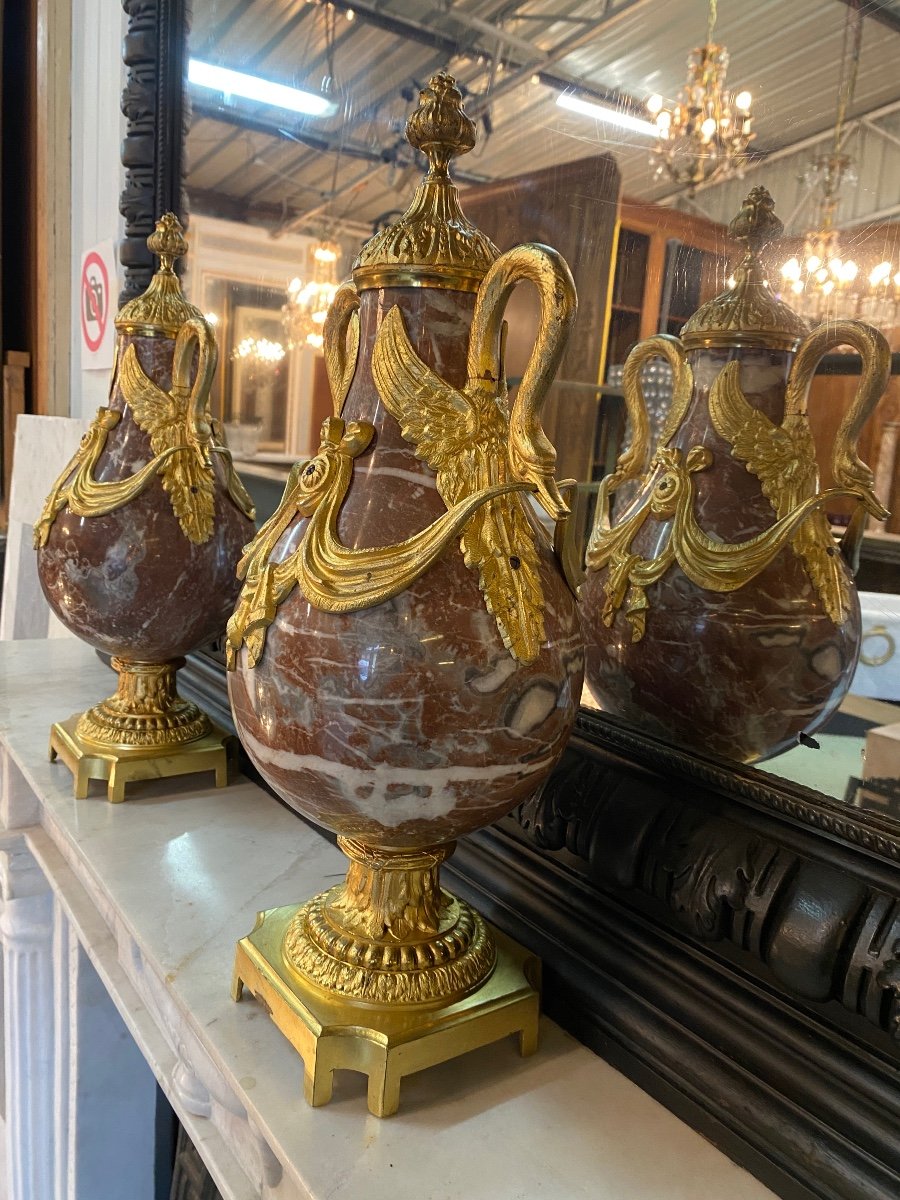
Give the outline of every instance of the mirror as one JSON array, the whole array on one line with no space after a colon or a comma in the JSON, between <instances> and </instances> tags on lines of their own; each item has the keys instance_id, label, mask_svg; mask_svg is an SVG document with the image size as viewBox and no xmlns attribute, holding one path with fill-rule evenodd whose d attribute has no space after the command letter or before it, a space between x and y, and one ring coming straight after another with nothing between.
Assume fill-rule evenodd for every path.
<instances>
[{"instance_id":1,"label":"mirror","mask_svg":"<svg viewBox=\"0 0 900 1200\"><path fill-rule=\"evenodd\" d=\"M222 352L216 403L263 516L275 506L288 464L315 451L321 419L331 408L319 334L327 302L364 241L405 209L422 168L403 137L404 121L432 71L447 68L458 78L478 127L479 145L455 169L465 212L503 248L527 238L557 246L573 267L581 303L576 329L548 403L545 427L559 449L559 475L578 479L573 523L583 551L601 482L629 440L621 387L624 360L635 343L659 332L677 334L695 309L725 288L735 262L726 227L752 184L768 186L787 228L768 265L772 288L811 319L856 315L879 324L900 351L900 88L894 67L900 43L900 5L856 6L852 0L799 0L789 11L719 0L713 41L727 48L728 129L698 144L746 156L742 177L708 175L712 149L699 153L691 180L670 161L690 53L705 42L710 12L702 0L600 2L569 9L539 2L470 6L419 0L415 4L289 3L285 0L203 0L196 4L185 63L192 115L187 137L185 182L191 214L190 295L217 323ZM900 469L900 383L897 373L861 440L861 455L875 470L877 492L894 514L883 527L871 521L862 545L864 661L854 694L812 746L800 746L759 767L848 802L900 814L894 767L864 784L862 756L867 731L900 721ZM809 412L824 487L832 484L829 450L856 388L857 356L843 353L826 358L810 389ZM510 381L521 371L536 323L535 302L523 288L510 315ZM651 427L658 435L672 399L672 370L658 359L643 370ZM836 529L847 521L851 507L838 497L827 513Z\"/></svg>"}]
</instances>

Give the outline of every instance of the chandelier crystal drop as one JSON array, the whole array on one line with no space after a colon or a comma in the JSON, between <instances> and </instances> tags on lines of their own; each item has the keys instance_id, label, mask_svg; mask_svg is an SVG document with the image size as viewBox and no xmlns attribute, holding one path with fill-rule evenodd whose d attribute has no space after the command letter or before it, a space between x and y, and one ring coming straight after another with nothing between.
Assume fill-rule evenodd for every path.
<instances>
[{"instance_id":1,"label":"chandelier crystal drop","mask_svg":"<svg viewBox=\"0 0 900 1200\"><path fill-rule=\"evenodd\" d=\"M287 286L287 301L282 308L282 319L290 348L309 347L317 351L322 351L324 321L338 287L337 266L340 255L340 248L335 242L321 241L313 252L314 267L312 280L304 283L299 277L293 278Z\"/></svg>"},{"instance_id":2,"label":"chandelier crystal drop","mask_svg":"<svg viewBox=\"0 0 900 1200\"><path fill-rule=\"evenodd\" d=\"M755 136L752 130L752 95L745 89L733 95L726 90L726 76L729 58L726 48L712 40L718 10L716 0L710 0L707 39L704 45L694 50L688 60L688 80L675 103L668 106L661 95L652 95L647 102L647 108L657 128L657 141L651 152L651 163L656 167L656 177L667 176L679 184L687 185L691 196L698 185L733 176L741 176L749 144Z\"/></svg>"}]
</instances>

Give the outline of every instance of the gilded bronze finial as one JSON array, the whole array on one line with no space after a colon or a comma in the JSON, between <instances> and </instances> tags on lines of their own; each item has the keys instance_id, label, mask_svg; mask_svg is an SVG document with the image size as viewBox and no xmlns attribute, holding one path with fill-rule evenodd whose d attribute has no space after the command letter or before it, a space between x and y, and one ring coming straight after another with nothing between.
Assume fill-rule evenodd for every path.
<instances>
[{"instance_id":1,"label":"gilded bronze finial","mask_svg":"<svg viewBox=\"0 0 900 1200\"><path fill-rule=\"evenodd\" d=\"M465 218L460 207L458 191L449 177L450 160L473 149L476 139L476 126L464 111L462 97L453 77L443 72L434 75L420 94L420 103L407 122L406 135L411 144L422 151L429 159L429 172L420 184L411 204L400 220L378 233L363 248L353 266L353 279L358 289L392 286L443 288L474 292L499 254L497 247Z\"/></svg>"},{"instance_id":2,"label":"gilded bronze finial","mask_svg":"<svg viewBox=\"0 0 900 1200\"><path fill-rule=\"evenodd\" d=\"M748 250L757 257L763 248L781 236L783 232L783 224L774 211L774 201L767 189L758 185L751 190L738 213L732 220L728 228L729 234L734 240L746 242Z\"/></svg>"},{"instance_id":3,"label":"gilded bronze finial","mask_svg":"<svg viewBox=\"0 0 900 1200\"><path fill-rule=\"evenodd\" d=\"M450 159L472 151L476 140L475 124L463 110L463 99L454 78L448 74L441 72L432 77L427 87L420 92L420 104L407 121L405 132L408 142L428 156L431 177L447 177Z\"/></svg>"},{"instance_id":4,"label":"gilded bronze finial","mask_svg":"<svg viewBox=\"0 0 900 1200\"><path fill-rule=\"evenodd\" d=\"M151 252L159 257L159 265L145 293L125 303L114 321L119 332L151 336L163 335L174 338L187 320L204 318L200 310L188 302L182 291L180 282L174 270L174 261L188 252L188 244L183 234L183 227L175 214L169 211L157 220L154 231L147 239L147 245Z\"/></svg>"},{"instance_id":5,"label":"gilded bronze finial","mask_svg":"<svg viewBox=\"0 0 900 1200\"><path fill-rule=\"evenodd\" d=\"M151 252L158 256L160 261L159 271L169 274L173 273L174 260L186 254L189 245L183 235L183 228L175 213L167 212L156 222L155 231L147 238L147 245Z\"/></svg>"},{"instance_id":6,"label":"gilded bronze finial","mask_svg":"<svg viewBox=\"0 0 900 1200\"><path fill-rule=\"evenodd\" d=\"M686 349L751 346L794 351L808 331L807 325L794 311L776 297L770 287L761 258L762 250L782 235L784 223L775 215L773 198L765 187L757 186L752 189L728 228L729 236L745 246L745 252L734 272L734 284L730 289L702 306L685 324L680 337Z\"/></svg>"}]
</instances>

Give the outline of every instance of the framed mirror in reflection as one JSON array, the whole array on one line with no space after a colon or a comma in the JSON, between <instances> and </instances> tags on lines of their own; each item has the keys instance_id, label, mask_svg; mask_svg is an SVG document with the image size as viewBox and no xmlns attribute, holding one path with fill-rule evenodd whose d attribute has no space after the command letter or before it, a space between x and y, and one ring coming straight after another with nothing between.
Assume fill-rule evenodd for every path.
<instances>
[{"instance_id":1,"label":"framed mirror in reflection","mask_svg":"<svg viewBox=\"0 0 900 1200\"><path fill-rule=\"evenodd\" d=\"M238 443L246 435L243 470L263 519L277 503L287 464L314 452L330 400L320 346L308 338L315 302L300 313L297 299L321 274L316 248L338 245L335 279L343 278L362 241L407 207L415 171L402 129L420 87L438 67L455 73L479 128L479 146L456 170L466 214L502 248L534 239L557 247L572 267L579 294L579 319L548 399L545 427L558 452L559 476L578 479L571 525L582 557L595 516L597 491L633 438L623 402L622 369L635 344L659 333L676 335L695 310L727 287L736 261L725 229L751 185L766 184L787 225L768 266L773 290L811 318L846 316L876 320L897 350L895 323L900 161L896 146L900 93L892 67L900 34L853 5L811 0L792 6L791 22L749 20L747 6L719 4L715 38L731 54L725 85L732 119L753 134L729 159L727 131L701 128L670 163L661 134L679 127L686 58L704 40L704 6L682 0L649 13L643 0L590 4L567 22L547 7L408 4L387 9L338 1L327 6L210 0L195 5L186 58L192 117L187 137L185 183L192 216L188 287L195 302L219 319L221 358L216 404ZM758 769L802 782L840 801L892 807L894 798L864 784L864 735L898 715L900 659L893 654L867 673L865 684L811 745L798 746ZM900 485L897 480L900 385L892 374L887 394L863 433L859 453L874 468L877 492L895 516L867 530L862 545L863 631L870 651L882 626L895 639L900 585ZM813 379L807 406L823 489L834 484L830 448L855 394L854 355L841 353ZM513 382L527 360L538 318L534 298L525 293L510 311L507 373ZM644 391L652 433L660 434L672 403L672 371L659 359L644 368ZM813 39L817 72L793 72L788 88L781 63L793 46L802 61ZM827 511L836 529L850 517L850 505L837 497ZM831 232L830 253L814 266L814 236ZM851 166L828 166L838 152Z\"/></svg>"},{"instance_id":2,"label":"framed mirror in reflection","mask_svg":"<svg viewBox=\"0 0 900 1200\"><path fill-rule=\"evenodd\" d=\"M289 464L316 451L320 423L332 408L321 350L319 293L312 296L304 324L297 318L296 287L292 299L291 284L316 272L317 239L302 234L287 235L276 244L263 228L200 214L192 214L191 239L186 286L217 332L221 363L213 386L212 401L216 416L225 423L234 455L240 460L255 459L260 462ZM335 258L334 274L344 266Z\"/></svg>"}]
</instances>

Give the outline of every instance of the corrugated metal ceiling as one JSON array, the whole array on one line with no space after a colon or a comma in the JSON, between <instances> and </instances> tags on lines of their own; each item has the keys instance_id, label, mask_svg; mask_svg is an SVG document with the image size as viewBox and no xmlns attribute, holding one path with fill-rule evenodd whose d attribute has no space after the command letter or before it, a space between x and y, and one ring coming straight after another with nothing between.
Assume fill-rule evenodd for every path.
<instances>
[{"instance_id":1,"label":"corrugated metal ceiling","mask_svg":"<svg viewBox=\"0 0 900 1200\"><path fill-rule=\"evenodd\" d=\"M601 93L613 89L640 106L652 91L674 99L683 83L688 52L705 38L706 5L700 0L582 0L530 0L521 4L482 0L369 2L369 18L347 19L343 0L330 9L304 0L223 0L196 6L191 51L195 56L331 95L340 108L333 119L290 119L273 110L243 108L243 127L233 125L234 114L215 115L199 92L193 96L205 106L189 132L189 183L196 206L279 224L318 210L337 192L328 214L365 225L386 212L404 207L411 193L412 153L402 144L401 129L416 90L434 70L447 66L469 90L468 107L485 105L478 148L459 163L459 173L469 178L494 179L608 150L617 154L627 194L652 200L671 193L672 185L653 179L647 158L651 140L558 109L558 90L530 80L540 69ZM719 0L717 36L730 50L729 87L753 92L757 151L774 151L827 129L833 122L847 5L836 0ZM900 99L897 68L900 34L884 23L866 20L853 115L872 111ZM416 41L378 25L395 19L416 24L423 30ZM473 18L499 31L496 36L472 25ZM559 58L557 49L567 40L577 45ZM394 160L385 166L376 161L383 153Z\"/></svg>"}]
</instances>

